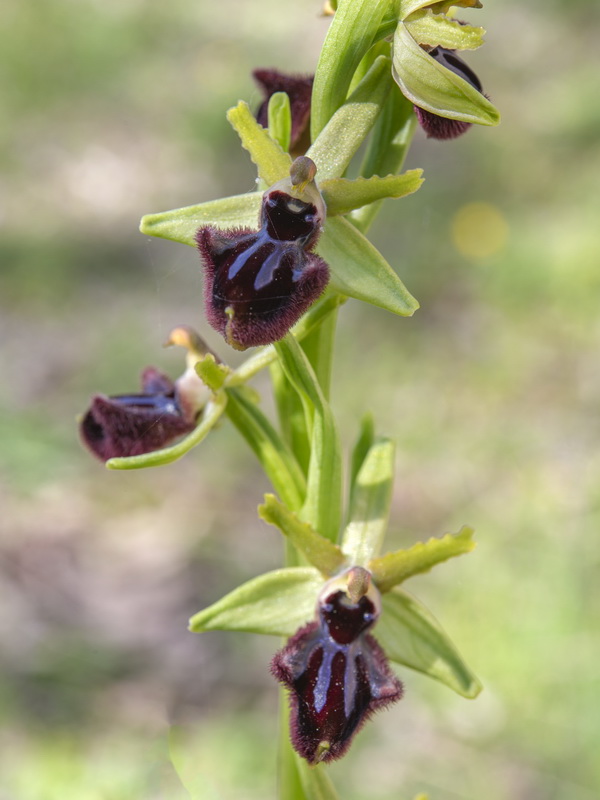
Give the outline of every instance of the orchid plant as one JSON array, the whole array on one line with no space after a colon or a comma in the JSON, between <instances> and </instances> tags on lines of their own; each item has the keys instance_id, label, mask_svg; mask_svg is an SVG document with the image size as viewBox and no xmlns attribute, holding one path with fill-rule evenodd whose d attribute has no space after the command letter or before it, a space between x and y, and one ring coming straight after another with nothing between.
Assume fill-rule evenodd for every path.
<instances>
[{"instance_id":1,"label":"orchid plant","mask_svg":"<svg viewBox=\"0 0 600 800\"><path fill-rule=\"evenodd\" d=\"M404 688L389 662L424 673L471 699L482 687L434 616L401 586L407 579L474 548L471 528L382 555L392 496L394 442L375 433L373 419L365 416L348 467L348 503L343 505L343 470L339 434L329 401L334 332L339 307L351 297L402 317L411 317L419 305L366 235L383 201L416 192L422 183L421 169L400 172L418 122L430 138L449 139L464 133L473 124L496 125L500 118L477 77L458 53L481 46L484 31L454 18L455 10L481 7L478 0L329 0L324 10L332 19L314 76L290 76L268 68L254 72L265 97L256 114L242 101L226 115L257 168L257 191L143 217L141 232L197 247L203 272L205 319L234 349L258 348L236 370L226 364L226 346L217 356L194 329L184 324L170 333L168 343L184 347L188 365L175 382L151 367L143 372L141 393L94 398L80 425L83 442L112 470L160 466L180 458L201 442L224 416L230 420L257 457L274 489L257 509L261 518L284 534L286 555L283 567L254 578L191 617L190 631L235 630L287 638L272 660L272 675L282 686L282 730L279 766L279 797L288 800L330 800L337 796L326 769L327 762L345 755L356 732L375 711L401 699ZM249 381L265 367L270 370L278 420L270 421Z\"/></svg>"}]
</instances>

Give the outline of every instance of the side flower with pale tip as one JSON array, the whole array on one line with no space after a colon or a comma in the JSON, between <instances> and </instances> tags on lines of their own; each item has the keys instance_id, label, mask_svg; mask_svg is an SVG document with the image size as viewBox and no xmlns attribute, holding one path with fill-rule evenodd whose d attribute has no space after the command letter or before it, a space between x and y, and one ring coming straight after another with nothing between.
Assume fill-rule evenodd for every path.
<instances>
[{"instance_id":1,"label":"side flower with pale tip","mask_svg":"<svg viewBox=\"0 0 600 800\"><path fill-rule=\"evenodd\" d=\"M195 429L197 417L208 399L209 392L195 372L194 367L197 356L189 356L188 367L181 377L174 381L153 367L146 368L141 375L141 392L109 396L98 394L93 397L89 408L81 419L79 428L82 441L95 456L105 462L113 458L142 455L162 448ZM180 344L188 348L188 354L197 352L201 340L197 334L189 328L181 327L172 332L167 344Z\"/></svg>"}]
</instances>

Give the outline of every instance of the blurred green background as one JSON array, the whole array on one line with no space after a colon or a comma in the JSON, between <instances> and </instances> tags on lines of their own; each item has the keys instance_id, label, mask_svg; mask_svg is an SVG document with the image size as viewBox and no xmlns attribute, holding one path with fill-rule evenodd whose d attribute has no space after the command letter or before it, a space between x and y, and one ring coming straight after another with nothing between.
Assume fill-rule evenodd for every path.
<instances>
[{"instance_id":1,"label":"blurred green background","mask_svg":"<svg viewBox=\"0 0 600 800\"><path fill-rule=\"evenodd\" d=\"M179 323L195 324L225 358L231 355L202 319L200 262L192 249L137 234L140 215L253 189L254 174L223 114L237 99L260 100L248 72L257 65L312 72L328 22L319 17L320 0L100 0L3 0L0 28L0 796L4 800L150 800L188 797L172 762L195 800L273 798L277 691L266 670L277 641L244 635L187 633L187 617L242 581L278 564L282 553L276 534L256 519L255 508L268 486L246 448L226 424L198 450L173 466L131 474L107 473L78 444L75 421L93 392L117 393L135 389L140 369L150 363L178 375L181 353L160 349L170 329ZM422 790L433 800L594 800L600 785L599 621L600 403L600 196L598 4L570 0L488 1L484 10L463 15L488 28L487 47L468 58L504 117L498 129L475 129L455 143L427 142L419 131L407 165L425 167L426 184L415 197L389 202L372 235L423 307L408 321L351 301L342 309L333 396L346 449L366 408L374 411L380 430L398 439L398 472L389 545L394 548L471 523L477 530L478 549L408 586L436 613L486 686L477 701L466 701L420 675L405 671L406 698L360 733L349 757L331 768L344 800L407 800ZM265 375L255 385L268 396Z\"/></svg>"}]
</instances>

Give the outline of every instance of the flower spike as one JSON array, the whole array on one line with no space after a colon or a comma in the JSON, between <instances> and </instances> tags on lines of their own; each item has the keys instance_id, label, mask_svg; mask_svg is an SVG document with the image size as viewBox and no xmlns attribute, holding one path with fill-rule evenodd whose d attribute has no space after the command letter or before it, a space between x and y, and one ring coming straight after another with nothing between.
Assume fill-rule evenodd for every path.
<instances>
[{"instance_id":1,"label":"flower spike","mask_svg":"<svg viewBox=\"0 0 600 800\"><path fill-rule=\"evenodd\" d=\"M109 396L99 394L94 396L90 406L80 422L80 435L83 442L94 455L104 462L114 458L143 455L160 449L195 429L198 415L208 400L209 391L195 373L194 364L206 350L206 346L196 332L190 328L183 326L172 331L167 344L178 344L187 348L187 370L174 382L167 376L152 367L146 368L141 375L141 393Z\"/></svg>"}]
</instances>

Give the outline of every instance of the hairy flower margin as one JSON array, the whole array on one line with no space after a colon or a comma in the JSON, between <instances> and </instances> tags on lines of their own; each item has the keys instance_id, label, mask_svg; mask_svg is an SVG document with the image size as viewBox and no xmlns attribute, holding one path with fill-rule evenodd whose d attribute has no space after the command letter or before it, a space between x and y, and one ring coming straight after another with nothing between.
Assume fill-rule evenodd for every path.
<instances>
[{"instance_id":1,"label":"hairy flower margin","mask_svg":"<svg viewBox=\"0 0 600 800\"><path fill-rule=\"evenodd\" d=\"M290 727L291 741L297 752L311 764L331 761L344 755L356 733L373 713L399 700L403 692L402 684L393 673L383 650L368 632L376 622L381 612L381 597L371 581L370 573L360 567L353 567L342 576L328 582L321 591L317 603L316 620L301 628L273 658L270 668L275 678L288 688L291 706Z\"/></svg>"}]
</instances>

